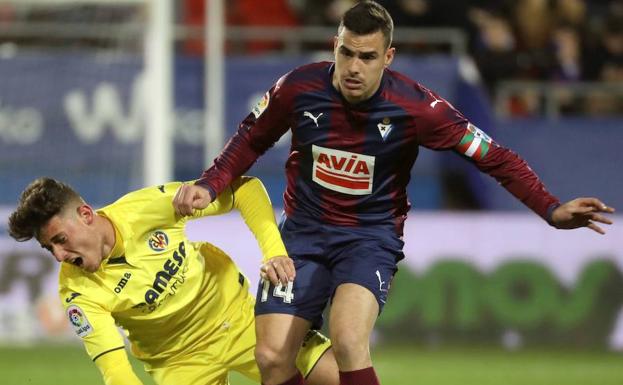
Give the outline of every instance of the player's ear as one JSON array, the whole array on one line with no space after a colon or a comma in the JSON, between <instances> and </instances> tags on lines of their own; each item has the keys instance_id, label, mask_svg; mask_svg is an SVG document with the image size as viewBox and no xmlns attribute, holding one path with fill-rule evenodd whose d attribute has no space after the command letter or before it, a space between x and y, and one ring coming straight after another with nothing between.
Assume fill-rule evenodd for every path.
<instances>
[{"instance_id":1,"label":"player's ear","mask_svg":"<svg viewBox=\"0 0 623 385\"><path fill-rule=\"evenodd\" d=\"M85 203L84 203L79 206L76 209L78 215L86 224L90 225L93 221L96 214L95 213L92 207Z\"/></svg>"},{"instance_id":2,"label":"player's ear","mask_svg":"<svg viewBox=\"0 0 623 385\"><path fill-rule=\"evenodd\" d=\"M391 47L387 49L384 57L384 66L387 67L391 64L394 58L395 54L395 48L393 47Z\"/></svg>"}]
</instances>

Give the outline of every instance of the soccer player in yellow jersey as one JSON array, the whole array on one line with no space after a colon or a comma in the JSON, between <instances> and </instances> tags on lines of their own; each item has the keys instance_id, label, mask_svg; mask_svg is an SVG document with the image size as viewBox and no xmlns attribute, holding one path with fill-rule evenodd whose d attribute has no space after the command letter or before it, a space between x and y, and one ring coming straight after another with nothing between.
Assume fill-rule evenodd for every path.
<instances>
[{"instance_id":1,"label":"soccer player in yellow jersey","mask_svg":"<svg viewBox=\"0 0 623 385\"><path fill-rule=\"evenodd\" d=\"M50 178L38 178L21 193L18 207L9 218L9 234L19 242L35 238L62 263L59 278L60 296L70 322L78 336L82 339L88 354L100 370L106 384L142 384L131 369L118 326L126 332L133 354L145 364L145 368L159 385L213 385L228 384L228 371L233 370L259 382L260 376L254 359L255 331L253 310L254 300L248 289L248 282L231 259L222 251L210 243L188 241L184 231L188 218L176 215L171 200L182 183L176 182L131 192L108 206L95 211L70 186ZM205 209L195 211L193 217L218 215L237 208L259 243L265 261L287 255L275 222L271 205L263 185L257 178L241 177ZM329 341L318 333L312 333L305 342L297 362L301 372L307 374L309 384L338 384L338 371Z\"/></svg>"}]
</instances>

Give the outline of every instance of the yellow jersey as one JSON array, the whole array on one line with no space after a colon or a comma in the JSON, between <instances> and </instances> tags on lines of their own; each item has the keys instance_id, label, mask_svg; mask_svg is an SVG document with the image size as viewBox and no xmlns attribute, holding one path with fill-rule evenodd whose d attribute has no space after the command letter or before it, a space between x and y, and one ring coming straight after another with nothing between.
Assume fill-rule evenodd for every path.
<instances>
[{"instance_id":1,"label":"yellow jersey","mask_svg":"<svg viewBox=\"0 0 623 385\"><path fill-rule=\"evenodd\" d=\"M239 306L234 306L237 298L249 296L247 281L230 258L214 245L206 242L190 242L185 235L185 225L190 218L177 216L172 205L172 199L181 182L174 182L129 193L110 205L96 212L109 219L115 228L116 239L114 248L95 273L88 273L71 264L63 263L60 271L59 288L61 299L76 333L82 338L88 354L94 360L105 353L125 347L117 326L125 330L134 355L149 365L189 351L209 339L211 333L216 333L230 312L239 311ZM287 254L279 234L268 198L261 182L255 178L243 177L237 180L204 210L195 210L194 217L222 214L235 208L239 209L245 221L258 240L264 259Z\"/></svg>"}]
</instances>

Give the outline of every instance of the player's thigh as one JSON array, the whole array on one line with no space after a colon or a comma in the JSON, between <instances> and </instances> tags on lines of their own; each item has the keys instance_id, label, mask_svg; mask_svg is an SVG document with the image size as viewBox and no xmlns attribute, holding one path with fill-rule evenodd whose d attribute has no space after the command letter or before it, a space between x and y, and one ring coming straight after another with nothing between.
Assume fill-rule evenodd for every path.
<instances>
[{"instance_id":1,"label":"player's thigh","mask_svg":"<svg viewBox=\"0 0 623 385\"><path fill-rule=\"evenodd\" d=\"M367 349L369 337L376 320L387 300L387 295L394 275L397 269L396 264L398 255L392 251L386 249L380 239L354 241L351 247L346 248L338 254L334 261L332 275L334 292L331 305L330 320L331 337L339 358L345 349Z\"/></svg>"},{"instance_id":2,"label":"player's thigh","mask_svg":"<svg viewBox=\"0 0 623 385\"><path fill-rule=\"evenodd\" d=\"M373 239L371 240L361 240L352 243L350 247L344 248L334 260L334 264L332 268L332 309L337 295L337 288L345 284L354 284L366 289L371 293L378 306L377 317L386 303L392 280L397 270L397 261L401 255L384 247L382 239ZM342 295L345 304L352 297L352 306L359 306L364 307L368 306L368 302L363 302L358 305L357 301L366 301L369 297L363 292L356 288L346 289Z\"/></svg>"},{"instance_id":3,"label":"player's thigh","mask_svg":"<svg viewBox=\"0 0 623 385\"><path fill-rule=\"evenodd\" d=\"M218 336L209 344L198 347L191 353L176 359L164 368L152 370L152 375L159 385L178 385L182 384L196 385L216 385L227 384L228 375L229 371L234 370L259 383L260 375L254 358L255 338L255 329L253 308L254 304L254 299L250 294L236 299L229 308L235 309L222 324L218 332Z\"/></svg>"},{"instance_id":4,"label":"player's thigh","mask_svg":"<svg viewBox=\"0 0 623 385\"><path fill-rule=\"evenodd\" d=\"M228 368L239 373L252 380L259 383L261 380L259 369L256 362L254 353L256 344L255 326L252 301L248 309L244 314L245 322L240 324L242 325L239 330L232 330L232 332L223 353Z\"/></svg>"},{"instance_id":5,"label":"player's thigh","mask_svg":"<svg viewBox=\"0 0 623 385\"><path fill-rule=\"evenodd\" d=\"M261 280L259 284L256 299L255 313L257 317L274 314L284 314L297 317L309 321L314 328L320 328L322 324L322 314L331 294L331 273L325 265L313 260L300 258L293 256L296 273L296 279L290 284L285 286L280 284L276 286L268 281ZM290 321L296 328L297 322L290 319ZM279 323L272 327L280 329ZM266 325L268 329L272 325Z\"/></svg>"},{"instance_id":6,"label":"player's thigh","mask_svg":"<svg viewBox=\"0 0 623 385\"><path fill-rule=\"evenodd\" d=\"M378 314L379 308L376 298L368 289L357 284L349 283L338 285L331 307L329 321L330 334L333 342L337 345L345 345L362 344L366 346Z\"/></svg>"},{"instance_id":7,"label":"player's thigh","mask_svg":"<svg viewBox=\"0 0 623 385\"><path fill-rule=\"evenodd\" d=\"M276 314L265 314L256 316L256 355L259 364L274 362L282 362L291 365L295 364L297 355L310 328L311 324L308 320L288 314Z\"/></svg>"}]
</instances>

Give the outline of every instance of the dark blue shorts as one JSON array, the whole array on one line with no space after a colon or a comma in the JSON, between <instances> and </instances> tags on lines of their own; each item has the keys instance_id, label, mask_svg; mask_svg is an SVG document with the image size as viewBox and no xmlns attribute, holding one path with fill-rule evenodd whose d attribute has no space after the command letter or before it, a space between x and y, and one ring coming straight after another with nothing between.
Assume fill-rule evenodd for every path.
<instances>
[{"instance_id":1,"label":"dark blue shorts","mask_svg":"<svg viewBox=\"0 0 623 385\"><path fill-rule=\"evenodd\" d=\"M333 296L337 287L345 283L353 283L365 287L373 293L379 305L379 314L387 300L387 296L393 277L397 270L397 262L403 258L402 249L403 241L390 229L357 228L327 225L296 224L289 219L284 219L280 227L283 240L296 268L296 279L290 287L275 286L267 282L259 281L255 311L256 315L274 313L292 314L311 321L314 328L320 328L322 324L322 314L328 302Z\"/></svg>"}]
</instances>

